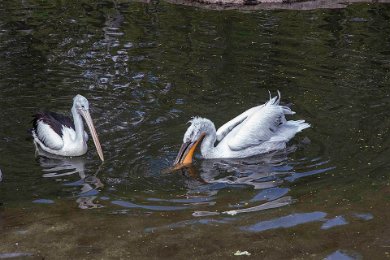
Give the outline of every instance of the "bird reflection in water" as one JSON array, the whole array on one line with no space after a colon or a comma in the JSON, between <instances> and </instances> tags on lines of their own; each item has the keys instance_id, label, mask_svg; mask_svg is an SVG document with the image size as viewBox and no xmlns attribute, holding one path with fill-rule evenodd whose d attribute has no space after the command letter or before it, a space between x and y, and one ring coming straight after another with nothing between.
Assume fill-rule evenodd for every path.
<instances>
[{"instance_id":1,"label":"bird reflection in water","mask_svg":"<svg viewBox=\"0 0 390 260\"><path fill-rule=\"evenodd\" d=\"M227 187L242 186L251 186L256 190L262 190L255 197L247 201L245 201L240 205L236 205L238 209L218 212L214 211L194 211L193 216L205 216L223 214L235 215L240 213L258 211L285 206L295 202L290 196L285 196L289 190L288 188L279 188L286 177L290 176L293 170L293 166L288 163L288 155L298 149L294 145L282 151L277 151L253 157L238 159L223 159L203 160L196 164L189 164L182 168L167 170L164 172L174 172L183 174L188 177L186 183L188 196L198 196L202 194L209 197L214 196L222 189ZM253 203L262 201L262 204Z\"/></svg>"},{"instance_id":2,"label":"bird reflection in water","mask_svg":"<svg viewBox=\"0 0 390 260\"><path fill-rule=\"evenodd\" d=\"M174 168L167 169L163 171L164 173L175 172L180 172L185 175L191 177L192 179L204 184L216 184L239 185L249 185L254 187L254 189L265 189L277 186L283 182L282 178L288 176L293 167L286 163L289 154L295 151L297 147L293 146L281 151L276 151L259 156L237 159L213 159L203 160L197 164L189 164L178 169Z\"/></svg>"},{"instance_id":3,"label":"bird reflection in water","mask_svg":"<svg viewBox=\"0 0 390 260\"><path fill-rule=\"evenodd\" d=\"M74 182L65 182L68 180L64 180L64 186L81 186L80 192L76 195L77 199L78 207L82 209L91 209L104 207L104 206L94 201L99 193L99 191L105 186L97 176L100 168L92 175L87 175L85 172L85 168L86 160L81 157L63 157L57 156L40 151L37 158L41 166L44 173L42 177L49 178L56 178L54 179L62 178L68 176L78 175L80 179Z\"/></svg>"}]
</instances>

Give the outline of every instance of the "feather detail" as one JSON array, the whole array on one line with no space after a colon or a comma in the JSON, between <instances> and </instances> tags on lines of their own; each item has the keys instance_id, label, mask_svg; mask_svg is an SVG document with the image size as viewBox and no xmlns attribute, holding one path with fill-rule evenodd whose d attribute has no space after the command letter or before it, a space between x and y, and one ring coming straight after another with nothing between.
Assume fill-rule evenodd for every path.
<instances>
[{"instance_id":1,"label":"feather detail","mask_svg":"<svg viewBox=\"0 0 390 260\"><path fill-rule=\"evenodd\" d=\"M33 114L33 119L32 121L34 129L36 129L39 121L43 122L51 127L58 135L62 137L63 135L62 130L63 126L70 128L75 129L74 123L73 122L70 117L65 116L57 113L51 112L41 112L34 115Z\"/></svg>"},{"instance_id":2,"label":"feather detail","mask_svg":"<svg viewBox=\"0 0 390 260\"><path fill-rule=\"evenodd\" d=\"M250 109L245 112L248 116L234 126L235 129L229 133L228 147L233 151L239 151L258 146L271 140L272 138L277 139L282 139L286 142L293 137L296 132L298 132L298 124L293 127L294 129L287 127L293 124L292 123L286 124L288 122L285 117L286 114L295 114L289 107L279 105L282 96L278 90L278 96L272 97L263 105ZM249 110L251 113L247 113ZM290 129L292 131L286 131Z\"/></svg>"},{"instance_id":3,"label":"feather detail","mask_svg":"<svg viewBox=\"0 0 390 260\"><path fill-rule=\"evenodd\" d=\"M38 120L35 124L33 134L34 138L37 138L42 144L51 149L55 150L59 150L63 147L64 143L62 137L55 132L52 127L41 120Z\"/></svg>"}]
</instances>

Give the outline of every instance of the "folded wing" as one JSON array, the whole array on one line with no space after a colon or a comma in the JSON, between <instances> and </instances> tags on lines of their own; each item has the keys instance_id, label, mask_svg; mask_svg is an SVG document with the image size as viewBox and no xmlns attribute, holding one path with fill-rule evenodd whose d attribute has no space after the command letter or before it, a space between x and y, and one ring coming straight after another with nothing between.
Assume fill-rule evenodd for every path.
<instances>
[{"instance_id":1,"label":"folded wing","mask_svg":"<svg viewBox=\"0 0 390 260\"><path fill-rule=\"evenodd\" d=\"M39 141L47 147L53 150L59 150L63 147L64 143L62 138L63 134L63 126L68 127L74 129L74 125L70 118L64 116L56 113L50 112L42 112L33 116L33 130L35 134Z\"/></svg>"},{"instance_id":2,"label":"folded wing","mask_svg":"<svg viewBox=\"0 0 390 260\"><path fill-rule=\"evenodd\" d=\"M266 104L252 108L233 119L217 130L217 138L220 142L224 137L229 147L233 151L238 151L261 145L266 145L270 143L282 142L286 142L292 138L296 133L310 126L302 120L296 121L286 121L285 116L287 114L295 114L290 108L279 105L280 99L280 93L279 96L271 98Z\"/></svg>"}]
</instances>

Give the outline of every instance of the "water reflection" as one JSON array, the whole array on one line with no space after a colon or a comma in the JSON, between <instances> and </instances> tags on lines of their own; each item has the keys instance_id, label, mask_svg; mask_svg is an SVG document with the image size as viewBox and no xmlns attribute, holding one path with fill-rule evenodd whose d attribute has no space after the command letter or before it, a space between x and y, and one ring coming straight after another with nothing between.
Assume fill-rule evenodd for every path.
<instances>
[{"instance_id":1,"label":"water reflection","mask_svg":"<svg viewBox=\"0 0 390 260\"><path fill-rule=\"evenodd\" d=\"M171 211L182 210L187 208L189 207L179 206L165 206L147 205L142 205L133 203L128 201L119 200L115 200L111 202L112 204L121 206L127 208L138 208L155 211Z\"/></svg>"},{"instance_id":2,"label":"water reflection","mask_svg":"<svg viewBox=\"0 0 390 260\"><path fill-rule=\"evenodd\" d=\"M349 224L343 216L337 216L333 218L326 221L321 227L321 229L329 229L336 226L344 225Z\"/></svg>"},{"instance_id":3,"label":"water reflection","mask_svg":"<svg viewBox=\"0 0 390 260\"><path fill-rule=\"evenodd\" d=\"M52 178L63 183L64 186L73 187L80 187L78 194L74 195L77 197L76 201L80 209L87 209L100 208L104 206L94 201L96 200L100 191L105 186L97 176L101 168L98 168L94 174L90 175L86 174L86 167L85 169L86 160L82 157L61 157L49 154L39 150L38 160L42 168L44 178ZM65 177L69 176L78 176L79 180L75 181L69 181Z\"/></svg>"},{"instance_id":4,"label":"water reflection","mask_svg":"<svg viewBox=\"0 0 390 260\"><path fill-rule=\"evenodd\" d=\"M233 215L232 216L242 213L255 212L264 210L277 208L285 206L293 203L293 199L289 196L285 196L287 197L282 197L272 201L264 203L263 204L247 208L238 209L234 210L222 211L221 214ZM207 211L195 211L192 215L196 217L200 217L214 215L218 215L219 213L215 211L211 212Z\"/></svg>"},{"instance_id":5,"label":"water reflection","mask_svg":"<svg viewBox=\"0 0 390 260\"><path fill-rule=\"evenodd\" d=\"M230 215L252 212L281 207L292 204L295 200L287 193L291 191L284 179L295 173L296 164L288 158L298 148L294 146L282 151L277 151L256 157L240 159L206 160L197 160L197 163L175 171L163 170L160 176L145 176L141 179L144 183L152 183L150 177L159 183L160 187L166 183L168 187L178 187L177 191L169 195L160 193L154 190L141 194L137 192L122 196L116 196L110 203L127 209L134 208L143 209L147 211L166 211L189 210L193 216L198 217L223 214ZM220 195L223 190L242 191L242 195L238 197L232 196ZM125 184L122 182L117 183L109 181L114 188ZM252 189L260 191L253 195ZM125 182L129 185L136 185L136 184ZM154 185L150 184L149 189ZM286 187L280 186L286 184Z\"/></svg>"},{"instance_id":6,"label":"water reflection","mask_svg":"<svg viewBox=\"0 0 390 260\"><path fill-rule=\"evenodd\" d=\"M258 156L248 158L234 159L219 159L201 160L198 164L190 165L179 170L183 174L189 176L191 181L196 181L198 185L188 183L189 193L197 193L201 190L196 189L200 185L199 189L204 190L205 188L204 184L208 184L206 187L211 191L215 190L217 191L224 187L241 186L251 186L255 189L265 189L275 187L282 183L281 179L287 175L290 175L290 172L294 167L286 163L288 159L288 155L296 150L296 147L291 147L285 150L276 151Z\"/></svg>"},{"instance_id":7,"label":"water reflection","mask_svg":"<svg viewBox=\"0 0 390 260\"><path fill-rule=\"evenodd\" d=\"M254 196L250 201L250 202L265 201L271 201L281 197L288 193L290 189L289 188L273 187L275 188L271 188L261 191Z\"/></svg>"},{"instance_id":8,"label":"water reflection","mask_svg":"<svg viewBox=\"0 0 390 260\"><path fill-rule=\"evenodd\" d=\"M227 224L231 223L235 220L231 218L214 219L212 218L203 218L201 219L194 219L186 220L171 224L163 226L157 227L149 227L144 230L146 232L154 232L164 230L171 230L176 228L180 228L189 226L200 225L209 225L213 226L213 225L217 226L223 224Z\"/></svg>"},{"instance_id":9,"label":"water reflection","mask_svg":"<svg viewBox=\"0 0 390 260\"><path fill-rule=\"evenodd\" d=\"M359 254L355 252L351 252L343 250L337 250L326 257L323 259L328 260L359 260L364 258Z\"/></svg>"},{"instance_id":10,"label":"water reflection","mask_svg":"<svg viewBox=\"0 0 390 260\"><path fill-rule=\"evenodd\" d=\"M296 201L288 194L290 190L289 183L304 177L327 172L335 167L329 166L329 161L318 158L314 159L303 158L297 161L291 160L291 154L305 147L291 146L286 149L253 157L240 159L224 159L200 160L195 164L187 166L173 172L167 171L162 172L166 174L181 174L185 176L186 195L188 198L195 197L198 201L201 199L208 202L208 204L199 205L200 210L195 210L192 215L198 217L209 216L223 214L233 215L264 210L281 207L292 204ZM233 202L235 198L230 198L231 203L227 203L219 208L215 208L215 203L209 203L218 199L218 194L221 190L228 189L239 189L246 190L250 189L259 190L255 195L237 202ZM208 206L212 210L205 210Z\"/></svg>"},{"instance_id":11,"label":"water reflection","mask_svg":"<svg viewBox=\"0 0 390 260\"><path fill-rule=\"evenodd\" d=\"M270 220L260 222L256 224L249 226L243 227L240 229L247 231L256 232L265 231L270 229L283 228L292 227L300 224L318 221L323 221L327 214L323 212L311 212L309 213L298 213Z\"/></svg>"},{"instance_id":12,"label":"water reflection","mask_svg":"<svg viewBox=\"0 0 390 260\"><path fill-rule=\"evenodd\" d=\"M170 5L162 1L149 4L108 2L94 3L34 1L28 3L16 1L2 1L0 29L1 118L5 119L0 126L0 165L4 175L0 184L1 210L30 208L42 214L36 223L53 211L76 207L74 201L83 208L102 203L106 208L88 212L88 219L92 226L99 225L103 214L110 231L91 229L91 236L99 238L103 232L115 236L130 225L134 227L184 227L182 233L191 234L191 225L201 224L197 233L183 243L178 243L177 258L188 257L188 243L195 245L205 237L212 238L225 248L234 243L243 245L257 235L259 245L278 244L281 248L261 248L271 258L306 258L300 252L309 251L322 258L336 251L358 247L363 255L385 256L375 253L384 250L378 241L387 241L385 232L388 203L385 196L389 186L388 164L389 150L388 125L389 83L389 6L361 5L338 11L284 12L215 12ZM174 174L160 174L160 170L172 161L186 120L193 115L215 118L217 125L228 120L238 110L258 104L268 89L272 91L282 90L286 103L293 102L297 112L314 125L306 134L312 142L310 146L266 160L261 157L244 160L206 161L198 160L194 167ZM80 164L62 159L39 158L45 178L33 174L41 169L35 165L31 153L31 143L24 140L30 114L38 107L45 108L50 100L55 100L56 111L68 111L69 99L76 93L84 94L94 101L95 126L101 130L102 145L106 148L108 158L100 173L94 176L94 158L87 154L88 161ZM240 241L235 237L245 232L237 228L305 212L325 212L330 220L341 215L349 224L324 230L320 228L327 220L286 230L275 229L259 234L245 234ZM172 239L169 229L161 235L148 237L150 257L161 257L158 246ZM203 252L196 248L194 253L201 258L220 253L208 245ZM43 245L37 236L32 236L23 243L39 249ZM3 240L10 246L15 240L6 227ZM140 241L133 241L133 247L127 247L130 256L137 257L135 247L140 247ZM71 216L77 224L85 214L75 209ZM56 240L46 232L46 224L42 232L34 226L34 234L47 234L52 242ZM63 256L70 258L81 252L75 247ZM66 228L65 233L87 226L75 224ZM228 221L220 234L213 227ZM286 236L292 250L285 250L283 243ZM110 253L118 248L104 243ZM264 210L271 205L284 205L291 205ZM357 234L354 239L339 234ZM52 203L42 211L41 203ZM115 210L123 216L109 215ZM93 241L86 236L77 240ZM41 250L48 254L57 250ZM298 235L284 236L291 231ZM32 219L29 215L20 222Z\"/></svg>"},{"instance_id":13,"label":"water reflection","mask_svg":"<svg viewBox=\"0 0 390 260\"><path fill-rule=\"evenodd\" d=\"M311 222L324 222L319 229L325 230L336 227L346 225L350 223L347 219L354 221L354 219L349 216L336 216L332 218L327 218L328 213L317 211L318 212L301 213L297 213L264 221L259 222L255 224L248 226L241 227L241 230L249 231L254 232L260 232L265 231L270 229L285 228L292 227L303 224ZM366 214L359 214L352 214L355 218L359 218L366 221L371 219L356 217Z\"/></svg>"}]
</instances>

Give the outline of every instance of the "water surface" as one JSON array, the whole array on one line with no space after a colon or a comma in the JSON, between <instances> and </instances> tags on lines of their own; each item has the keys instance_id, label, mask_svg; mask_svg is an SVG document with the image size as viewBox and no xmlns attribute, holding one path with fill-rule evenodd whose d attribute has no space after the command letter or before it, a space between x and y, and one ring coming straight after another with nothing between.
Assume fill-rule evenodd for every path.
<instances>
[{"instance_id":1,"label":"water surface","mask_svg":"<svg viewBox=\"0 0 390 260\"><path fill-rule=\"evenodd\" d=\"M390 255L389 211L390 189L389 167L390 39L390 5L361 4L338 10L288 11L220 12L154 2L147 4L123 1L95 3L68 1L63 2L9 1L0 4L0 190L0 258L31 256L53 258L98 258L188 257L210 258L232 256L237 250L250 252L251 256L268 259L296 258L359 259L383 259ZM286 150L244 159L202 160L198 154L194 166L171 173L164 172L172 163L181 144L188 120L193 116L207 117L219 126L250 107L263 103L268 99L268 92L282 91L282 104L290 104L296 113L291 119L305 119L313 126L297 135ZM37 154L28 133L32 114L43 109L69 114L73 97L80 93L89 99L93 118L103 147L106 161L101 164L91 142L87 155L77 158L61 158Z\"/></svg>"}]
</instances>

